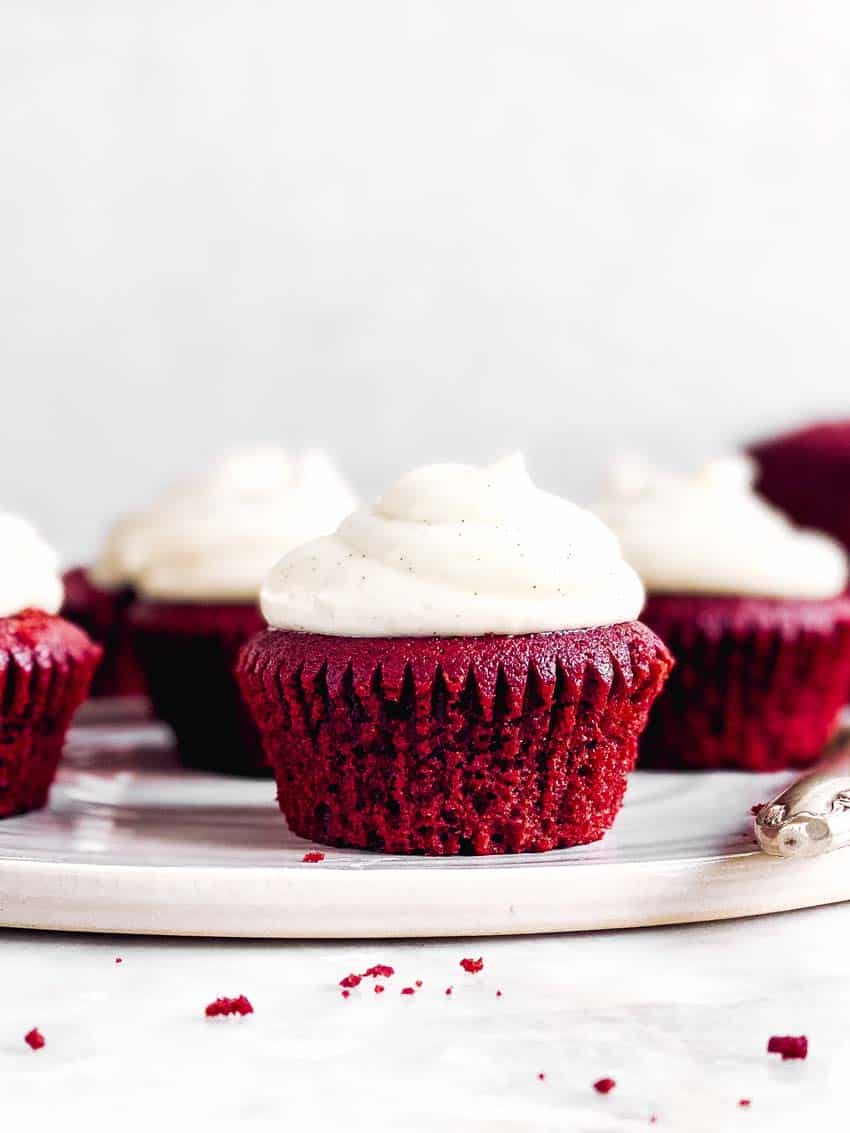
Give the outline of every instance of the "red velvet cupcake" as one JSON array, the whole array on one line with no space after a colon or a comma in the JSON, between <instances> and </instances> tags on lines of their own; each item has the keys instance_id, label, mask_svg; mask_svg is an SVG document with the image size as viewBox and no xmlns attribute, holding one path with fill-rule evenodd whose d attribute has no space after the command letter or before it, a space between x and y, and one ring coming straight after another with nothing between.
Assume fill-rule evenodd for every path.
<instances>
[{"instance_id":1,"label":"red velvet cupcake","mask_svg":"<svg viewBox=\"0 0 850 1133\"><path fill-rule=\"evenodd\" d=\"M669 671L670 656L655 635L633 619L644 598L637 578L622 560L614 538L593 516L535 488L515 458L487 468L447 465L421 469L403 478L373 507L350 515L335 536L304 545L284 558L264 585L261 605L271 625L242 650L238 671L243 693L261 733L277 782L279 804L292 830L311 841L397 853L482 854L543 850L595 841L608 829L620 808L647 714Z\"/></svg>"},{"instance_id":2,"label":"red velvet cupcake","mask_svg":"<svg viewBox=\"0 0 850 1133\"><path fill-rule=\"evenodd\" d=\"M265 624L257 606L250 603L186 603L140 600L130 608L129 621L136 653L148 677L149 693L155 714L170 725L176 737L181 762L188 767L242 775L270 775L259 734L243 702L233 673L240 648Z\"/></svg>"},{"instance_id":3,"label":"red velvet cupcake","mask_svg":"<svg viewBox=\"0 0 850 1133\"><path fill-rule=\"evenodd\" d=\"M640 765L679 768L733 768L764 772L814 763L832 733L850 685L850 600L842 596L848 568L841 548L825 536L796 529L751 490L752 470L744 460L717 461L690 479L645 472L619 487L599 510L620 537L625 555L641 574L650 596L641 617L671 648L677 666L653 710L640 749Z\"/></svg>"},{"instance_id":4,"label":"red velvet cupcake","mask_svg":"<svg viewBox=\"0 0 850 1133\"><path fill-rule=\"evenodd\" d=\"M753 445L749 450L758 467L756 489L797 523L827 532L840 541L846 548L850 548L850 421L836 421L816 424Z\"/></svg>"},{"instance_id":5,"label":"red velvet cupcake","mask_svg":"<svg viewBox=\"0 0 850 1133\"><path fill-rule=\"evenodd\" d=\"M674 766L772 771L816 762L833 731L850 687L850 598L814 600L650 594L642 618L666 642L677 662L667 687L652 712L641 746L642 766Z\"/></svg>"},{"instance_id":6,"label":"red velvet cupcake","mask_svg":"<svg viewBox=\"0 0 850 1133\"><path fill-rule=\"evenodd\" d=\"M124 557L132 563L136 597L127 615L135 650L142 667L155 713L174 729L180 760L189 767L239 775L271 775L257 731L242 702L234 671L239 648L264 625L256 602L261 581L271 564L291 546L332 528L354 501L349 489L322 453L309 452L294 457L279 449L263 448L226 457L201 477L172 489L136 520L124 546Z\"/></svg>"},{"instance_id":7,"label":"red velvet cupcake","mask_svg":"<svg viewBox=\"0 0 850 1133\"><path fill-rule=\"evenodd\" d=\"M0 819L45 806L60 757L66 732L74 711L85 698L101 652L81 630L55 615L63 596L54 554L27 523L13 516L0 513L0 544L4 548L0 567Z\"/></svg>"},{"instance_id":8,"label":"red velvet cupcake","mask_svg":"<svg viewBox=\"0 0 850 1133\"><path fill-rule=\"evenodd\" d=\"M98 585L87 567L77 567L66 572L63 577L65 597L61 611L62 616L82 629L103 648L103 659L95 674L90 693L92 697L130 697L143 696L146 692L144 676L135 654L126 620L126 612L133 599L133 588L126 585L111 587Z\"/></svg>"},{"instance_id":9,"label":"red velvet cupcake","mask_svg":"<svg viewBox=\"0 0 850 1133\"><path fill-rule=\"evenodd\" d=\"M620 808L648 711L669 670L671 660L658 639L638 622L600 628L508 636L355 639L268 629L244 649L239 672L243 691L266 742L266 751L277 777L279 803L292 831L309 840L397 853L486 854L548 849L596 841L608 830Z\"/></svg>"}]
</instances>

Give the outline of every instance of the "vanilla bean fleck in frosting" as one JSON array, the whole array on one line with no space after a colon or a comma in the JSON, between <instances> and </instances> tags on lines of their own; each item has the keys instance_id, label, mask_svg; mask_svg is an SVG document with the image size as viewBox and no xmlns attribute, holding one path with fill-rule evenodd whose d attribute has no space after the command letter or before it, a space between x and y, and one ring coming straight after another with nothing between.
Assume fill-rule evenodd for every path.
<instances>
[{"instance_id":1,"label":"vanilla bean fleck in frosting","mask_svg":"<svg viewBox=\"0 0 850 1133\"><path fill-rule=\"evenodd\" d=\"M354 511L332 535L312 541L288 553L268 575L261 592L261 608L270 625L278 628L352 637L517 634L609 625L636 619L645 597L637 574L623 560L616 537L591 513L534 485L518 453L487 467L445 463L418 468L399 479L376 504Z\"/></svg>"},{"instance_id":2,"label":"vanilla bean fleck in frosting","mask_svg":"<svg viewBox=\"0 0 850 1133\"><path fill-rule=\"evenodd\" d=\"M839 544L824 534L796 527L754 491L754 465L743 455L714 460L692 475L678 476L656 470L638 458L622 462L613 471L608 493L595 510L619 538L625 556L642 578L648 592L810 599L832 598L843 592L848 580L848 560Z\"/></svg>"},{"instance_id":3,"label":"vanilla bean fleck in frosting","mask_svg":"<svg viewBox=\"0 0 850 1133\"><path fill-rule=\"evenodd\" d=\"M332 530L357 502L350 488L323 453L311 450L297 456L275 447L258 447L226 456L204 474L167 491L148 508L123 519L113 529L91 574L95 582L104 587L132 586L144 597L176 601L256 601L263 576L280 556L294 546Z\"/></svg>"},{"instance_id":4,"label":"vanilla bean fleck in frosting","mask_svg":"<svg viewBox=\"0 0 850 1133\"><path fill-rule=\"evenodd\" d=\"M31 608L54 614L59 611L63 598L63 588L60 574L58 556L28 521L9 513L0 513L0 617L9 617Z\"/></svg>"}]
</instances>

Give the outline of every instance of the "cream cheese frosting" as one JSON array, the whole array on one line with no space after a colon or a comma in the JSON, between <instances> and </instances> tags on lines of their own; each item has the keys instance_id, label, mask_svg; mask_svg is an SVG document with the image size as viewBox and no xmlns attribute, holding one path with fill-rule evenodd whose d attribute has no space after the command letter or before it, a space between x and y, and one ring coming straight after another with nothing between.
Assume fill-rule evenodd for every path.
<instances>
[{"instance_id":1,"label":"cream cheese frosting","mask_svg":"<svg viewBox=\"0 0 850 1133\"><path fill-rule=\"evenodd\" d=\"M256 601L262 579L273 563L290 548L332 530L357 502L350 488L324 454L313 450L296 456L276 447L261 447L234 453L218 461L203 475L168 490L147 509L124 518L113 528L91 573L95 583L108 587L131 585L144 597L175 601Z\"/></svg>"},{"instance_id":2,"label":"cream cheese frosting","mask_svg":"<svg viewBox=\"0 0 850 1133\"><path fill-rule=\"evenodd\" d=\"M50 614L58 613L63 600L63 588L60 573L58 556L27 521L11 513L0 513L0 610L0 617L9 617L29 608L35 608Z\"/></svg>"},{"instance_id":3,"label":"cream cheese frosting","mask_svg":"<svg viewBox=\"0 0 850 1133\"><path fill-rule=\"evenodd\" d=\"M679 476L657 470L637 457L621 462L612 475L607 494L595 510L618 536L626 558L637 571L649 592L811 599L833 598L843 591L848 581L848 562L842 547L826 535L798 528L754 491L755 467L747 457L735 455L712 461L691 475Z\"/></svg>"},{"instance_id":4,"label":"cream cheese frosting","mask_svg":"<svg viewBox=\"0 0 850 1133\"><path fill-rule=\"evenodd\" d=\"M261 608L271 627L351 637L516 634L609 625L635 619L645 598L639 578L623 559L616 538L595 515L535 486L519 453L487 466L440 464L419 468L402 477L373 505L360 508L344 520L335 533L292 550L270 572L261 590Z\"/></svg>"}]
</instances>

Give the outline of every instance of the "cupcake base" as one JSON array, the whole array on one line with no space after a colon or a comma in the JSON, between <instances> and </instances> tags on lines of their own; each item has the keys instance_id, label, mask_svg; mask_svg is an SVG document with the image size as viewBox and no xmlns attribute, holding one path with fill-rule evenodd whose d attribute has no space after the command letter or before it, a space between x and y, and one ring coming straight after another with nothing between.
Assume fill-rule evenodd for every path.
<instances>
[{"instance_id":1,"label":"cupcake base","mask_svg":"<svg viewBox=\"0 0 850 1133\"><path fill-rule=\"evenodd\" d=\"M644 625L629 623L600 629L499 637L356 639L274 630L262 632L243 649L237 673L277 779L279 804L293 832L314 841L405 854L483 854L544 850L594 841L607 830L621 806L641 729L671 664L667 650Z\"/></svg>"},{"instance_id":2,"label":"cupcake base","mask_svg":"<svg viewBox=\"0 0 850 1133\"><path fill-rule=\"evenodd\" d=\"M210 604L146 600L133 603L128 615L134 647L144 671L154 711L175 733L179 757L184 766L235 775L270 776L259 735L250 714L243 704L233 669L241 646L265 624L257 607L252 603Z\"/></svg>"},{"instance_id":3,"label":"cupcake base","mask_svg":"<svg viewBox=\"0 0 850 1133\"><path fill-rule=\"evenodd\" d=\"M679 595L650 595L642 617L670 648L677 662L670 680L654 707L640 745L640 766L676 768L725 768L764 772L813 764L832 733L850 685L850 598L819 601Z\"/></svg>"},{"instance_id":4,"label":"cupcake base","mask_svg":"<svg viewBox=\"0 0 850 1133\"><path fill-rule=\"evenodd\" d=\"M95 674L90 693L94 697L119 697L142 696L146 693L144 676L134 652L126 622L126 612L133 599L133 590L128 587L111 590L96 586L83 566L65 572L63 578L65 597L61 612L62 616L85 631L91 639L103 647L103 659Z\"/></svg>"},{"instance_id":5,"label":"cupcake base","mask_svg":"<svg viewBox=\"0 0 850 1133\"><path fill-rule=\"evenodd\" d=\"M60 618L33 609L15 616L0 619L0 819L40 808L46 804L60 758L67 729L74 711L86 697L101 651L81 630Z\"/></svg>"}]
</instances>

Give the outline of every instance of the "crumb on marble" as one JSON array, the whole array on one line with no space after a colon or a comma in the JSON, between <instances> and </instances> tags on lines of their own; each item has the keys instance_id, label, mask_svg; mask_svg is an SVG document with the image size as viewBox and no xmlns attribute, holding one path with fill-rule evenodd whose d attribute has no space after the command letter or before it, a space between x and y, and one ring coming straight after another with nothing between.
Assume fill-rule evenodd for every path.
<instances>
[{"instance_id":1,"label":"crumb on marble","mask_svg":"<svg viewBox=\"0 0 850 1133\"><path fill-rule=\"evenodd\" d=\"M375 964L362 973L363 978L368 977L378 978L379 977L388 978L394 975L394 968L388 965L382 964Z\"/></svg>"},{"instance_id":2,"label":"crumb on marble","mask_svg":"<svg viewBox=\"0 0 850 1133\"><path fill-rule=\"evenodd\" d=\"M245 995L240 995L236 997L220 997L207 1005L205 1009L205 1015L210 1018L235 1015L242 1016L252 1014L254 1010L252 1005Z\"/></svg>"},{"instance_id":3,"label":"crumb on marble","mask_svg":"<svg viewBox=\"0 0 850 1133\"><path fill-rule=\"evenodd\" d=\"M479 957L477 960L470 958L465 958L460 960L460 965L467 973L477 973L481 971L484 965L483 958Z\"/></svg>"},{"instance_id":4,"label":"crumb on marble","mask_svg":"<svg viewBox=\"0 0 850 1133\"><path fill-rule=\"evenodd\" d=\"M616 1085L616 1081L612 1078L608 1077L604 1077L599 1079L592 1084L595 1091L601 1094L607 1094L613 1090Z\"/></svg>"},{"instance_id":5,"label":"crumb on marble","mask_svg":"<svg viewBox=\"0 0 850 1133\"><path fill-rule=\"evenodd\" d=\"M767 1049L769 1053L779 1053L783 1060L796 1059L806 1059L808 1052L808 1041L806 1035L796 1036L784 1036L774 1035L769 1038Z\"/></svg>"},{"instance_id":6,"label":"crumb on marble","mask_svg":"<svg viewBox=\"0 0 850 1133\"><path fill-rule=\"evenodd\" d=\"M33 1027L24 1037L24 1040L33 1051L41 1050L47 1042L37 1027Z\"/></svg>"}]
</instances>

